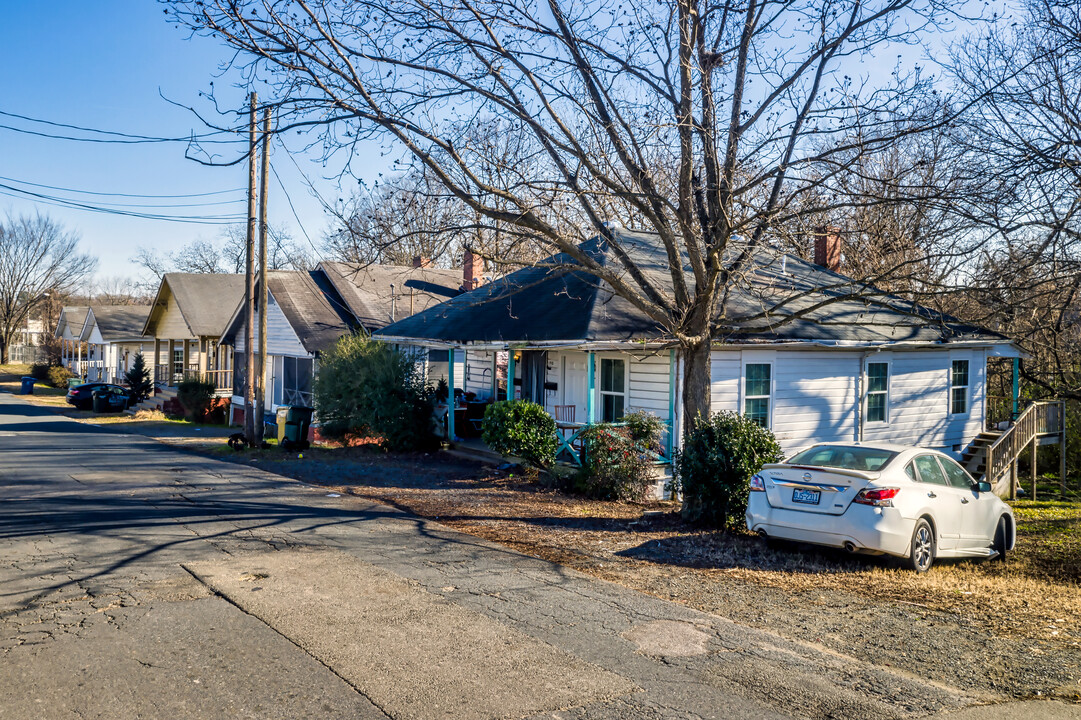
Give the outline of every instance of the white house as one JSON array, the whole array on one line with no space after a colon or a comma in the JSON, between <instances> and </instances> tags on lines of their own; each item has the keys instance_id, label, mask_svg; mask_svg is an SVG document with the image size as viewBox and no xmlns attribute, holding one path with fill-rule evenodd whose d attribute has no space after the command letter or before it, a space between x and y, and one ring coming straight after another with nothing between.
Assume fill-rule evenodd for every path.
<instances>
[{"instance_id":1,"label":"white house","mask_svg":"<svg viewBox=\"0 0 1081 720\"><path fill-rule=\"evenodd\" d=\"M82 361L79 374L89 382L122 382L125 374L130 369L136 355L142 352L149 369L153 361L153 338L144 336L142 332L150 310L150 306L117 306L91 305L87 312L79 338L87 347L86 358Z\"/></svg>"},{"instance_id":2,"label":"white house","mask_svg":"<svg viewBox=\"0 0 1081 720\"><path fill-rule=\"evenodd\" d=\"M83 343L81 339L81 335L89 310L88 306L66 306L61 309L53 336L60 341L61 353L61 364L76 375L81 377L83 373L82 363L84 359Z\"/></svg>"},{"instance_id":3,"label":"white house","mask_svg":"<svg viewBox=\"0 0 1081 720\"><path fill-rule=\"evenodd\" d=\"M886 441L934 447L958 456L984 427L986 366L989 357L1017 357L1021 352L1008 338L880 293L819 304L851 279L791 255L765 249L757 254L750 288L730 303L732 320L711 351L711 409L739 411L773 430L786 453L817 441ZM682 362L677 343L640 311L565 256L556 256L544 267L526 268L377 331L378 338L418 349L422 357L438 351L453 357L453 386L472 394L476 403L504 397L509 373L514 396L531 398L568 425L618 420L633 409L654 412L667 426L667 456L680 439ZM666 255L653 235L619 230L615 239L661 287L672 285ZM608 242L598 237L580 246L600 263L618 264ZM479 413L468 406L455 412L456 434L467 435L472 429L461 425Z\"/></svg>"},{"instance_id":4,"label":"white house","mask_svg":"<svg viewBox=\"0 0 1081 720\"><path fill-rule=\"evenodd\" d=\"M264 415L271 415L281 405L312 406L312 383L320 354L349 332L371 332L414 310L427 308L457 294L457 271L424 267L418 260L413 267L380 265L356 266L326 261L310 272L272 271L267 272L267 361L265 369ZM220 339L221 346L231 350L235 368L230 419L237 424L243 423L243 392L246 307L242 302L233 315ZM257 306L253 330L254 344L258 347L259 310Z\"/></svg>"}]
</instances>

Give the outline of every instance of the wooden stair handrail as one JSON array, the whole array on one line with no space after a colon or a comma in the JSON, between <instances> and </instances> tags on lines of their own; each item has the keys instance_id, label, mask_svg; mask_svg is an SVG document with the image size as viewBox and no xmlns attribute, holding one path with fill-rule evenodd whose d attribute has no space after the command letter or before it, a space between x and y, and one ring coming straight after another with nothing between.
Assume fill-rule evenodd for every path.
<instances>
[{"instance_id":1,"label":"wooden stair handrail","mask_svg":"<svg viewBox=\"0 0 1081 720\"><path fill-rule=\"evenodd\" d=\"M1062 434L1062 421L1064 417L1063 401L1038 401L1030 404L1001 436L986 449L986 479L994 484L1016 459L1024 449L1030 445L1038 435Z\"/></svg>"}]
</instances>

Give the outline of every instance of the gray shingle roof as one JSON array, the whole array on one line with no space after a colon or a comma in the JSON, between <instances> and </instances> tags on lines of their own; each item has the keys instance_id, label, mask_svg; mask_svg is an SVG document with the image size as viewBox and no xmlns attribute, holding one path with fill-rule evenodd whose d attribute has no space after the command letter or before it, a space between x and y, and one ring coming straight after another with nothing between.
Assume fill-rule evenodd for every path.
<instances>
[{"instance_id":1,"label":"gray shingle roof","mask_svg":"<svg viewBox=\"0 0 1081 720\"><path fill-rule=\"evenodd\" d=\"M460 293L461 271L435 268L415 268L408 266L380 265L358 266L337 262L322 262L320 267L357 320L370 333L391 323L392 307L394 319L400 319L443 302Z\"/></svg>"},{"instance_id":2,"label":"gray shingle roof","mask_svg":"<svg viewBox=\"0 0 1081 720\"><path fill-rule=\"evenodd\" d=\"M72 334L77 337L81 331L86 319L89 309L87 306L64 306L60 314L54 336L59 338L62 334L62 328L65 324L72 329Z\"/></svg>"},{"instance_id":3,"label":"gray shingle roof","mask_svg":"<svg viewBox=\"0 0 1081 720\"><path fill-rule=\"evenodd\" d=\"M381 329L378 335L453 343L673 341L667 332L628 301L613 293L610 286L580 269L570 256L556 255L543 264L555 267L529 267ZM878 344L903 342L934 343L963 340L1007 342L1005 337L896 298L842 298L813 310L816 303L852 293L851 280L794 256L765 247L756 252L755 268L750 285L735 291L728 305L728 321L717 339L729 342L784 342L803 341ZM617 234L622 247L658 286L670 291L672 283L666 256L655 235L623 230ZM580 248L608 267L621 267L607 243L599 237L583 243Z\"/></svg>"},{"instance_id":4,"label":"gray shingle roof","mask_svg":"<svg viewBox=\"0 0 1081 720\"><path fill-rule=\"evenodd\" d=\"M179 273L167 273L163 277L158 293L144 329L144 334L153 335L153 326L163 309L163 293L167 285L175 300L192 334L197 337L219 337L244 296L245 277L241 274Z\"/></svg>"},{"instance_id":5,"label":"gray shingle roof","mask_svg":"<svg viewBox=\"0 0 1081 720\"><path fill-rule=\"evenodd\" d=\"M318 353L326 350L340 338L352 331L352 315L320 270L307 272L281 271L268 271L268 290L282 311L304 348L310 353ZM237 333L241 332L246 315L246 309L241 305L222 337L222 343L234 344Z\"/></svg>"},{"instance_id":6,"label":"gray shingle roof","mask_svg":"<svg viewBox=\"0 0 1081 720\"><path fill-rule=\"evenodd\" d=\"M95 321L102 337L105 341L110 342L140 338L151 308L150 306L119 305L110 306L102 305L92 305L91 309Z\"/></svg>"}]
</instances>

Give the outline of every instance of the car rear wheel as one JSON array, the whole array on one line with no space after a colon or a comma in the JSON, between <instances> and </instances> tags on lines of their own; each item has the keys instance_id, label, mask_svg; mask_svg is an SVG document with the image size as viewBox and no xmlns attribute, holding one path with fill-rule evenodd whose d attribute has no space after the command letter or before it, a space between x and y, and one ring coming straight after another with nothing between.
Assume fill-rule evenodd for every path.
<instances>
[{"instance_id":1,"label":"car rear wheel","mask_svg":"<svg viewBox=\"0 0 1081 720\"><path fill-rule=\"evenodd\" d=\"M917 521L913 533L907 566L918 573L926 572L933 565L936 554L936 543L933 529L930 524L924 517Z\"/></svg>"},{"instance_id":2,"label":"car rear wheel","mask_svg":"<svg viewBox=\"0 0 1081 720\"><path fill-rule=\"evenodd\" d=\"M998 521L992 547L997 553L995 559L1001 561L1005 561L1007 557L1007 553L1009 532L1008 521L1004 515Z\"/></svg>"}]
</instances>

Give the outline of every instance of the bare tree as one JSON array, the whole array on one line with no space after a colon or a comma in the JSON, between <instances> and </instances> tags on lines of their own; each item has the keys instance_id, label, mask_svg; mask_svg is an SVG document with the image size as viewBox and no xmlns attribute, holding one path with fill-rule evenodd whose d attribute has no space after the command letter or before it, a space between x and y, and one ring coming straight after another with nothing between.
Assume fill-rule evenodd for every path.
<instances>
[{"instance_id":1,"label":"bare tree","mask_svg":"<svg viewBox=\"0 0 1081 720\"><path fill-rule=\"evenodd\" d=\"M1026 380L1048 392L1081 400L1081 138L1081 5L1031 0L1025 6L1021 21L1007 27L997 26L960 44L954 54L954 73L970 104L956 138L981 167L979 190L955 210L977 220L994 241L980 257L961 313L1018 338L1033 356L1022 364Z\"/></svg>"},{"instance_id":2,"label":"bare tree","mask_svg":"<svg viewBox=\"0 0 1081 720\"><path fill-rule=\"evenodd\" d=\"M161 253L145 247L140 248L130 261L146 270L153 279L152 282L155 286L166 272L201 273L243 273L245 261L245 226L235 225L223 230L217 242L201 239L194 240L172 253ZM312 256L297 244L283 226L268 225L268 267L273 270L305 270L315 265Z\"/></svg>"},{"instance_id":3,"label":"bare tree","mask_svg":"<svg viewBox=\"0 0 1081 720\"><path fill-rule=\"evenodd\" d=\"M747 320L767 315L776 325L793 316L789 299L774 293L772 305L744 313L731 300L755 275L755 263L777 227L787 224L803 206L800 199L849 169L866 152L880 150L943 120L928 78L916 68L860 78L860 63L897 55L897 47L915 44L953 18L952 0L632 0L617 5L506 0L169 0L167 13L185 26L226 40L246 74L276 87L279 128L315 127L327 152L350 152L363 138L390 138L478 217L503 224L549 252L563 252L667 331L683 353L685 422L709 411L709 356L711 344ZM612 221L654 233L670 267L665 273L650 272L621 245ZM509 166L499 144L477 137L475 126L497 120L515 137L517 161ZM616 260L604 264L578 247L580 243L599 233ZM838 187L817 210L826 216L851 202ZM834 296L875 292L863 285L845 285Z\"/></svg>"},{"instance_id":4,"label":"bare tree","mask_svg":"<svg viewBox=\"0 0 1081 720\"><path fill-rule=\"evenodd\" d=\"M19 328L24 325L29 314L41 307L51 293L59 296L69 292L85 280L96 269L97 259L78 252L78 236L65 230L60 224L45 215L7 216L0 228L0 364L7 363L9 347Z\"/></svg>"}]
</instances>

